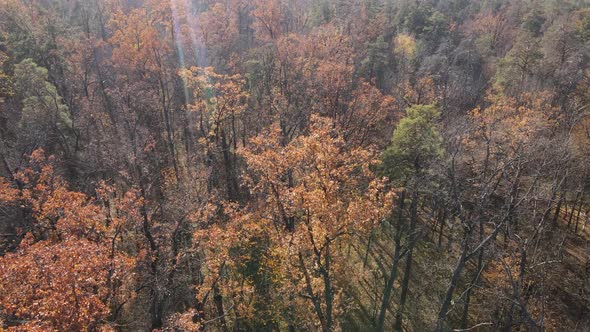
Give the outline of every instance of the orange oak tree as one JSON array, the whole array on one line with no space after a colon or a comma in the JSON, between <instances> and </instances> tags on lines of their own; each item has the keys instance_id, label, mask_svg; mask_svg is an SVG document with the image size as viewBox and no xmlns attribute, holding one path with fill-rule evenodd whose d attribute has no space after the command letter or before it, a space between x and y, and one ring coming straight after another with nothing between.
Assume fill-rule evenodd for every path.
<instances>
[{"instance_id":1,"label":"orange oak tree","mask_svg":"<svg viewBox=\"0 0 590 332\"><path fill-rule=\"evenodd\" d=\"M100 329L109 330L107 319L111 313L111 305L116 304L120 289L135 261L119 250L120 234L131 219L107 213L98 202L82 193L68 190L65 181L56 174L52 165L53 158L46 158L42 150L37 150L32 154L30 167L16 174L18 188L3 178L0 184L0 197L2 205L18 205L31 220L21 231L25 234L16 251L7 254L0 258L0 309L8 325L8 330L23 331L74 330L84 331Z\"/></svg>"},{"instance_id":2,"label":"orange oak tree","mask_svg":"<svg viewBox=\"0 0 590 332\"><path fill-rule=\"evenodd\" d=\"M376 162L374 151L361 148L348 149L331 120L314 115L311 119L308 135L299 136L286 145L282 144L280 129L276 126L251 139L249 145L239 151L249 167L244 177L252 199L247 205L225 204L223 217L213 224L203 226L195 235L196 243L209 254L204 256L210 257L206 264L209 276L200 288L201 300L205 301L213 289L218 289L228 299L225 304L243 315L252 308L249 304L261 300L253 289L260 286L252 282L261 275L266 276L266 285L275 291L270 295L279 298L283 311L289 311L288 323L304 328L318 328L328 332L339 325L337 319L348 303L344 299L343 288L354 279L355 262L346 249L350 244L376 227L391 209L394 194L385 187L384 179L376 178L371 169ZM317 319L308 326L296 317L314 315ZM254 270L244 274L243 266L257 260Z\"/></svg>"}]
</instances>

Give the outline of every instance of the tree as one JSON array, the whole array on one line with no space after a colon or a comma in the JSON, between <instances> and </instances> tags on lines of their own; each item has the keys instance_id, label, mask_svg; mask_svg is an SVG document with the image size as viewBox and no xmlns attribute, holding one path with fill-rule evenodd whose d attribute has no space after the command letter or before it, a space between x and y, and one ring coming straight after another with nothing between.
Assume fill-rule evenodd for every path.
<instances>
[{"instance_id":1,"label":"tree","mask_svg":"<svg viewBox=\"0 0 590 332\"><path fill-rule=\"evenodd\" d=\"M477 14L473 20L469 21L465 24L465 30L477 38L476 43L483 55L496 56L503 56L508 50L515 30L505 9L494 13L495 12L486 13L484 12Z\"/></svg>"},{"instance_id":2,"label":"tree","mask_svg":"<svg viewBox=\"0 0 590 332\"><path fill-rule=\"evenodd\" d=\"M219 2L213 4L209 10L199 15L199 22L203 40L208 49L213 52L210 58L221 60L231 60L234 56L232 52L238 40L238 13L239 5L234 3L227 4ZM220 67L224 68L222 63Z\"/></svg>"},{"instance_id":3,"label":"tree","mask_svg":"<svg viewBox=\"0 0 590 332\"><path fill-rule=\"evenodd\" d=\"M118 304L117 290L121 287L134 263L133 259L119 249L121 232L130 225L126 219L112 219L91 199L81 193L69 191L63 179L56 175L51 164L52 158L46 159L42 150L36 150L31 157L32 166L17 174L21 189L15 189L13 184L3 178L0 190L3 205L19 204L31 220L23 229L22 239L16 251L0 258L0 271L3 277L0 281L0 305L10 330L94 330L100 327L108 329L106 322L111 313L111 307Z\"/></svg>"},{"instance_id":4,"label":"tree","mask_svg":"<svg viewBox=\"0 0 590 332\"><path fill-rule=\"evenodd\" d=\"M420 173L429 166L431 162L442 155L442 139L436 126L436 122L439 116L439 112L435 105L415 105L406 109L406 116L400 121L393 134L390 144L383 154L383 170L393 181L406 182L413 176L420 176Z\"/></svg>"},{"instance_id":5,"label":"tree","mask_svg":"<svg viewBox=\"0 0 590 332\"><path fill-rule=\"evenodd\" d=\"M420 196L420 192L424 192L425 176L431 163L443 155L442 140L435 123L440 115L435 105L414 105L406 110L406 115L399 123L393 134L390 144L384 152L382 156L383 161L382 170L395 183L404 188L409 187L411 201L409 226L405 226L402 220L402 211L399 212L395 241L393 259L391 270L388 275L377 323L378 330L383 331L386 311L389 304L391 294L397 274L397 268L402 255L401 235L403 231L408 238L404 249L407 253L404 275L401 286L400 300L395 319L395 331L401 331L405 304L407 297L413 262L413 252L419 237L416 231L418 207ZM398 205L403 208L403 201Z\"/></svg>"},{"instance_id":6,"label":"tree","mask_svg":"<svg viewBox=\"0 0 590 332\"><path fill-rule=\"evenodd\" d=\"M225 171L225 177L224 182L227 189L227 197L231 200L237 200L240 196L240 191L236 166L237 160L235 154L240 141L245 142L246 129L242 120L245 116L249 95L244 89L245 82L241 75L224 75L215 73L211 67L194 67L181 70L180 74L192 90L194 103L189 106L189 110L197 114L199 135L204 146L205 153L208 157L208 166L213 166L217 154L221 154L223 159L222 164Z\"/></svg>"},{"instance_id":7,"label":"tree","mask_svg":"<svg viewBox=\"0 0 590 332\"><path fill-rule=\"evenodd\" d=\"M531 34L526 32L522 32L518 36L512 49L508 52L507 56L501 59L499 69L496 75L496 82L506 90L516 94L527 89L527 79L536 72L536 67L542 55L539 49L539 40Z\"/></svg>"},{"instance_id":8,"label":"tree","mask_svg":"<svg viewBox=\"0 0 590 332\"><path fill-rule=\"evenodd\" d=\"M525 96L520 100L492 91L487 98L485 107L477 108L470 113L467 137L460 139L462 145L461 152L465 154L466 173L458 175L459 167L454 162L460 163L461 156L455 156L449 172L452 194L453 216L457 217L462 227L461 247L460 254L454 267L439 311L436 326L437 332L447 328L447 318L453 305L459 301L453 299L454 292L460 284L460 277L470 260L477 258L472 278L461 297L464 307L461 325L466 329L470 299L485 267L486 251L493 245L500 231L505 229L505 238L510 237L518 226L518 211L535 192L540 170L533 166L543 168L548 166L548 159L554 159L550 154L538 151L537 155L528 152L547 149L537 137L546 128L550 115L554 110L547 102L546 95ZM474 179L473 183L467 186L459 187L458 180L470 173ZM541 220L533 222L532 226L544 224L549 210L542 209L538 213ZM547 198L550 207L555 198L555 187L551 198ZM496 202L496 197L501 197L501 203ZM558 159L564 160L562 154Z\"/></svg>"},{"instance_id":9,"label":"tree","mask_svg":"<svg viewBox=\"0 0 590 332\"><path fill-rule=\"evenodd\" d=\"M226 288L236 283L223 277L232 273L222 271L236 269L238 265L253 261L253 256L232 256L232 252L240 247L256 247L264 252L257 254L265 262L254 274L270 273L272 277L271 285L282 297L282 310L297 310L286 316L288 325L331 331L338 326L337 318L343 311L346 302L344 290L347 284L354 280L351 267L354 263L346 253L347 243L363 236L381 222L391 205L392 193L384 188L384 181L375 177L369 168L375 161L371 152L362 148L346 149L342 138L335 134L331 121L313 115L309 135L299 137L285 146L281 145L280 130L276 127L252 139L248 148L241 151L250 169L248 182L251 196L256 198L245 207L229 209L227 222L221 221L197 233L200 244L212 246L218 254L210 271L211 277L206 289L212 289L224 282ZM315 315L314 321L298 320L300 315ZM224 293L237 291L231 289Z\"/></svg>"},{"instance_id":10,"label":"tree","mask_svg":"<svg viewBox=\"0 0 590 332\"><path fill-rule=\"evenodd\" d=\"M24 132L33 132L34 136L29 138L28 143L32 144L31 140L35 140L39 137L46 137L40 141L46 144L45 148L53 148L54 145L59 144L63 152L67 155L71 153L69 140L72 135L73 125L72 120L67 107L63 102L57 91L56 87L48 81L48 71L34 63L32 59L25 59L14 67L14 79L19 93L22 97L23 108L20 123Z\"/></svg>"},{"instance_id":11,"label":"tree","mask_svg":"<svg viewBox=\"0 0 590 332\"><path fill-rule=\"evenodd\" d=\"M0 176L0 329L23 330L241 331L314 330L444 330L575 329L589 324L590 265L586 263L589 179L590 7L585 1L529 0L319 0L0 0ZM52 157L27 157L40 146Z\"/></svg>"}]
</instances>

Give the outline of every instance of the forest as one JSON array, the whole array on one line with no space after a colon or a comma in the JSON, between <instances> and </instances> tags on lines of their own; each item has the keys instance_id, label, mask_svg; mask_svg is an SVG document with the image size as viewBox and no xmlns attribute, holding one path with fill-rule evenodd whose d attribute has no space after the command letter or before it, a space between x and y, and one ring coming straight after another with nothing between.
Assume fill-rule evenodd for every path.
<instances>
[{"instance_id":1,"label":"forest","mask_svg":"<svg viewBox=\"0 0 590 332\"><path fill-rule=\"evenodd\" d=\"M528 331L590 331L590 2L586 0L0 0L0 331L160 331L323 331L395 332Z\"/></svg>"}]
</instances>

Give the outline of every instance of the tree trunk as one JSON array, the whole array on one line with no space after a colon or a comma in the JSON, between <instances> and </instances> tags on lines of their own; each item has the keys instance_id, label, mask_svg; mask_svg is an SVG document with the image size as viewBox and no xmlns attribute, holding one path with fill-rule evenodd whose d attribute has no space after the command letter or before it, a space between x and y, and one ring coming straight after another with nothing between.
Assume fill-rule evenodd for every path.
<instances>
[{"instance_id":1,"label":"tree trunk","mask_svg":"<svg viewBox=\"0 0 590 332\"><path fill-rule=\"evenodd\" d=\"M446 292L445 297L442 304L438 314L437 323L435 331L443 331L444 323L451 304L453 294L458 282L461 273L464 267L467 260L467 256L469 248L468 242L469 244L470 231L466 230L463 242L463 246L461 256L458 261L452 273L451 279Z\"/></svg>"},{"instance_id":2,"label":"tree trunk","mask_svg":"<svg viewBox=\"0 0 590 332\"><path fill-rule=\"evenodd\" d=\"M324 259L325 263L325 267L323 269L323 274L325 293L326 308L325 312L326 316L326 332L332 331L333 303L333 289L330 274L329 276L330 270L330 266L331 262L330 258L330 247L329 242L326 246L326 253Z\"/></svg>"},{"instance_id":3,"label":"tree trunk","mask_svg":"<svg viewBox=\"0 0 590 332\"><path fill-rule=\"evenodd\" d=\"M410 221L409 238L408 251L403 279L399 306L396 315L394 331L402 331L402 326L403 314L408 292L411 275L411 271L413 260L413 250L418 238L414 235L417 222L418 192L416 186L413 190L412 199L410 210Z\"/></svg>"},{"instance_id":4,"label":"tree trunk","mask_svg":"<svg viewBox=\"0 0 590 332\"><path fill-rule=\"evenodd\" d=\"M472 289L477 286L482 268L483 266L484 250L485 249L481 248L478 255L477 268L474 276L465 295L465 300L462 317L461 324L461 329L467 329L470 299L472 293ZM482 221L479 224L479 242L481 243L484 239L484 227Z\"/></svg>"},{"instance_id":5,"label":"tree trunk","mask_svg":"<svg viewBox=\"0 0 590 332\"><path fill-rule=\"evenodd\" d=\"M576 206L578 203L579 198L581 201L581 191L579 191L576 195L572 205L571 207L571 211L568 220L567 227L568 231L570 227L573 219L574 213L576 209ZM567 212L567 209L566 210Z\"/></svg>"},{"instance_id":6,"label":"tree trunk","mask_svg":"<svg viewBox=\"0 0 590 332\"><path fill-rule=\"evenodd\" d=\"M235 173L233 169L232 159L230 155L230 148L226 138L225 132L222 128L221 133L221 147L223 156L226 179L227 193L229 200L234 201L239 200L237 179L235 177Z\"/></svg>"},{"instance_id":7,"label":"tree trunk","mask_svg":"<svg viewBox=\"0 0 590 332\"><path fill-rule=\"evenodd\" d=\"M443 235L444 226L446 222L447 215L447 211L446 207L443 211L442 218L440 222L440 229L438 239L438 247L440 248L441 246Z\"/></svg>"},{"instance_id":8,"label":"tree trunk","mask_svg":"<svg viewBox=\"0 0 590 332\"><path fill-rule=\"evenodd\" d=\"M565 196L565 192L562 192L560 198L556 207L555 212L552 223L553 226L557 226L558 222L558 220L562 204L564 200Z\"/></svg>"},{"instance_id":9,"label":"tree trunk","mask_svg":"<svg viewBox=\"0 0 590 332\"><path fill-rule=\"evenodd\" d=\"M396 230L395 241L394 256L389 275L385 286L381 305L378 316L376 327L378 332L383 332L386 313L389 305L394 283L397 276L398 266L400 261L401 243L401 236L402 232L401 227L403 223L403 212L405 200L405 190L401 194L399 201L398 214L398 218Z\"/></svg>"},{"instance_id":10,"label":"tree trunk","mask_svg":"<svg viewBox=\"0 0 590 332\"><path fill-rule=\"evenodd\" d=\"M221 325L223 331L228 331L226 322L224 309L223 306L223 298L216 284L213 288L214 293L214 297L213 297L217 312Z\"/></svg>"},{"instance_id":11,"label":"tree trunk","mask_svg":"<svg viewBox=\"0 0 590 332\"><path fill-rule=\"evenodd\" d=\"M583 205L583 192L582 195L580 198L579 204L577 212L575 226L574 233L577 234L578 230L579 222L582 209Z\"/></svg>"}]
</instances>

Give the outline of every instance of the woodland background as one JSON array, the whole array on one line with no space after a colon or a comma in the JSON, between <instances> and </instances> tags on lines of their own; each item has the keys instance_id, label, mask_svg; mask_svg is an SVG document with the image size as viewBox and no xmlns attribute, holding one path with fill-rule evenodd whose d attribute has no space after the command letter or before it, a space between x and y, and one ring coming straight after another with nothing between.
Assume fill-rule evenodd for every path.
<instances>
[{"instance_id":1,"label":"woodland background","mask_svg":"<svg viewBox=\"0 0 590 332\"><path fill-rule=\"evenodd\" d=\"M0 0L0 331L296 331L588 331L590 324L590 116L590 5L585 1L553 0Z\"/></svg>"}]
</instances>

